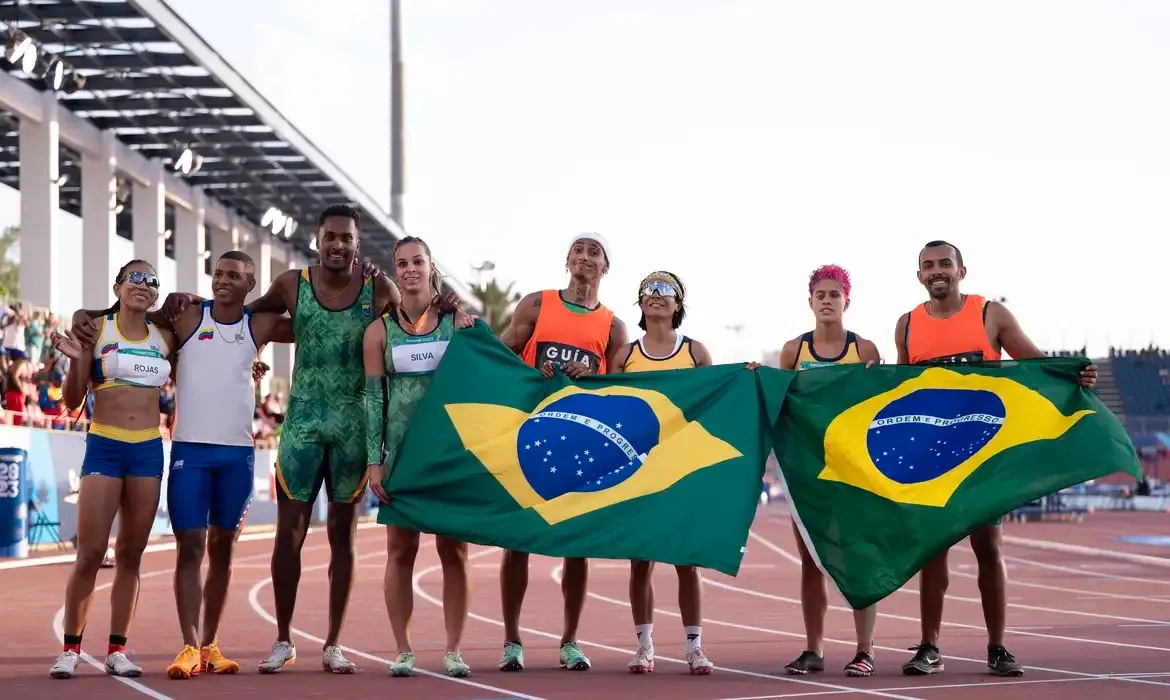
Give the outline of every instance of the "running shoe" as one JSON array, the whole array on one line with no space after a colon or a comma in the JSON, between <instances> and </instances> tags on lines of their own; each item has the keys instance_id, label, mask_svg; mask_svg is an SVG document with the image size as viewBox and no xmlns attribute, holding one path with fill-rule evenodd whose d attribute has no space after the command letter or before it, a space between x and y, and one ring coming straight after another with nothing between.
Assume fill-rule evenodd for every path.
<instances>
[{"instance_id":1,"label":"running shoe","mask_svg":"<svg viewBox=\"0 0 1170 700\"><path fill-rule=\"evenodd\" d=\"M714 669L714 665L705 655L701 648L696 647L686 652L685 659L689 666L690 673L696 675L708 675L712 673Z\"/></svg>"},{"instance_id":2,"label":"running shoe","mask_svg":"<svg viewBox=\"0 0 1170 700\"><path fill-rule=\"evenodd\" d=\"M395 659L390 665L389 670L389 674L394 677L408 677L413 675L416 657L413 652L404 652L397 655Z\"/></svg>"},{"instance_id":3,"label":"running shoe","mask_svg":"<svg viewBox=\"0 0 1170 700\"><path fill-rule=\"evenodd\" d=\"M857 677L868 677L873 675L875 671L874 660L871 654L864 652L858 652L851 662L845 667L844 671L846 676Z\"/></svg>"},{"instance_id":4,"label":"running shoe","mask_svg":"<svg viewBox=\"0 0 1170 700\"><path fill-rule=\"evenodd\" d=\"M448 676L456 678L465 678L471 676L471 670L468 664L465 663L460 653L455 651L447 651L444 656L444 664L445 670Z\"/></svg>"},{"instance_id":5,"label":"running shoe","mask_svg":"<svg viewBox=\"0 0 1170 700\"><path fill-rule=\"evenodd\" d=\"M107 674L126 678L136 678L142 676L142 669L138 666L130 661L126 653L121 651L117 651L107 655L105 663L105 669Z\"/></svg>"},{"instance_id":6,"label":"running shoe","mask_svg":"<svg viewBox=\"0 0 1170 700\"><path fill-rule=\"evenodd\" d=\"M589 670L591 666L590 660L582 653L575 641L571 641L563 644L560 651L560 667L574 671L582 671Z\"/></svg>"},{"instance_id":7,"label":"running shoe","mask_svg":"<svg viewBox=\"0 0 1170 700\"><path fill-rule=\"evenodd\" d=\"M654 668L654 650L640 646L634 657L629 663L628 666L630 672L639 674L644 673L652 673Z\"/></svg>"},{"instance_id":8,"label":"running shoe","mask_svg":"<svg viewBox=\"0 0 1170 700\"><path fill-rule=\"evenodd\" d=\"M905 675L930 675L943 672L945 668L939 650L936 646L928 644L922 644L909 648L916 652L910 661L903 665L902 670Z\"/></svg>"},{"instance_id":9,"label":"running shoe","mask_svg":"<svg viewBox=\"0 0 1170 700\"><path fill-rule=\"evenodd\" d=\"M236 662L225 657L221 652L218 643L213 643L203 647L200 652L201 660L201 671L208 672L215 674L235 674L239 669L239 664Z\"/></svg>"},{"instance_id":10,"label":"running shoe","mask_svg":"<svg viewBox=\"0 0 1170 700\"><path fill-rule=\"evenodd\" d=\"M58 679L67 679L71 678L75 675L77 667L80 662L81 658L79 654L71 650L66 650L59 655L50 670L51 677Z\"/></svg>"},{"instance_id":11,"label":"running shoe","mask_svg":"<svg viewBox=\"0 0 1170 700\"><path fill-rule=\"evenodd\" d=\"M506 642L504 646L504 651L498 663L498 667L500 671L513 672L518 672L523 670L524 666L524 661L522 645L516 642Z\"/></svg>"},{"instance_id":12,"label":"running shoe","mask_svg":"<svg viewBox=\"0 0 1170 700\"><path fill-rule=\"evenodd\" d=\"M820 655L813 651L806 650L796 659L788 664L785 668L786 672L791 675L805 675L811 673L818 673L824 671L824 660Z\"/></svg>"},{"instance_id":13,"label":"running shoe","mask_svg":"<svg viewBox=\"0 0 1170 700\"><path fill-rule=\"evenodd\" d=\"M324 647L322 661L322 669L337 674L353 674L356 670L356 664L345 658L339 646L335 645Z\"/></svg>"},{"instance_id":14,"label":"running shoe","mask_svg":"<svg viewBox=\"0 0 1170 700\"><path fill-rule=\"evenodd\" d=\"M171 665L166 670L166 675L172 679L188 679L198 675L201 671L202 663L200 651L191 645L185 645L182 650L175 658Z\"/></svg>"},{"instance_id":15,"label":"running shoe","mask_svg":"<svg viewBox=\"0 0 1170 700\"><path fill-rule=\"evenodd\" d=\"M271 674L280 673L286 665L294 664L296 660L296 651L295 647L291 642L285 641L278 641L272 647L269 654L258 666L258 671L263 674Z\"/></svg>"},{"instance_id":16,"label":"running shoe","mask_svg":"<svg viewBox=\"0 0 1170 700\"><path fill-rule=\"evenodd\" d=\"M988 666L994 675L1005 677L1016 677L1023 676L1025 672L1023 666L1016 661L1013 655L1006 650L1003 646L989 646L988 651Z\"/></svg>"}]
</instances>

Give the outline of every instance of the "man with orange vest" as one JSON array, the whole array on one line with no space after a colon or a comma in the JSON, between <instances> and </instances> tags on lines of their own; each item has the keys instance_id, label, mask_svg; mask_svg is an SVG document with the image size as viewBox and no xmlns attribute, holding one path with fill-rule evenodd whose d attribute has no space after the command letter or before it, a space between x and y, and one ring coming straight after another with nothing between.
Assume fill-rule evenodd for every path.
<instances>
[{"instance_id":1,"label":"man with orange vest","mask_svg":"<svg viewBox=\"0 0 1170 700\"><path fill-rule=\"evenodd\" d=\"M960 293L959 287L966 274L962 253L952 244L941 240L928 242L919 255L917 276L931 298L900 318L895 329L899 364L949 364L1000 360L1004 352L1015 360L1042 358L1046 356L1023 331L1014 315L1001 303L977 295ZM978 579L989 636L987 664L992 673L999 676L1023 676L1024 668L1004 647L1007 601L1007 578L1001 550L1001 519L971 532L969 538L978 564ZM947 555L945 551L923 569L920 576L920 598L922 639L913 658L902 666L905 675L928 675L944 671L944 667L938 645L944 602L949 579ZM1079 376L1078 382L1090 390L1096 383L1097 367L1089 363Z\"/></svg>"},{"instance_id":2,"label":"man with orange vest","mask_svg":"<svg viewBox=\"0 0 1170 700\"><path fill-rule=\"evenodd\" d=\"M571 241L565 267L570 276L569 285L563 290L546 290L529 294L520 301L501 339L528 364L550 377L558 370L573 379L592 374L605 374L615 357L629 342L625 324L597 300L600 279L609 271L609 246L603 237L592 232L575 236ZM521 671L524 666L519 620L528 580L528 553L505 551L501 573L501 589L505 634L505 648L498 665L501 671ZM560 667L572 670L589 670L590 662L577 645L576 634L586 596L588 562L584 559L565 559L562 586L565 609L565 626L561 640Z\"/></svg>"}]
</instances>

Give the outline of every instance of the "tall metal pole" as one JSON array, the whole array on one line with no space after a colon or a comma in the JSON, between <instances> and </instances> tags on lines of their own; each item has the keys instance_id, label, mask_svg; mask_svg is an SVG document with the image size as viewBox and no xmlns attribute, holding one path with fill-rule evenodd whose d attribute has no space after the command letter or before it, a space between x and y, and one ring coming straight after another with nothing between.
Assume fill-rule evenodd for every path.
<instances>
[{"instance_id":1,"label":"tall metal pole","mask_svg":"<svg viewBox=\"0 0 1170 700\"><path fill-rule=\"evenodd\" d=\"M400 0L390 0L390 145L390 171L391 217L405 229L404 212L405 173L403 84L404 74L401 46L402 42Z\"/></svg>"}]
</instances>

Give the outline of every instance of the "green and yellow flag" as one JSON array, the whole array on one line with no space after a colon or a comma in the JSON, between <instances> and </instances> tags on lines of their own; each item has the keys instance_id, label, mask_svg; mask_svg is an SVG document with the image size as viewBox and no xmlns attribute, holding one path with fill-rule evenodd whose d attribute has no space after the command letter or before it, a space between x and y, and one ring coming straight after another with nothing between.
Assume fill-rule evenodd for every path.
<instances>
[{"instance_id":1,"label":"green and yellow flag","mask_svg":"<svg viewBox=\"0 0 1170 700\"><path fill-rule=\"evenodd\" d=\"M865 608L900 588L934 557L979 526L992 523L1010 511L1066 487L1119 471L1140 477L1139 461L1123 426L1095 395L1074 382L1085 361L1079 357L931 367L847 365L801 371L791 382L775 432L775 449L796 521L808 547L854 609Z\"/></svg>"},{"instance_id":2,"label":"green and yellow flag","mask_svg":"<svg viewBox=\"0 0 1170 700\"><path fill-rule=\"evenodd\" d=\"M740 365L583 378L574 383L559 374L547 379L517 358L481 323L455 334L390 468L386 489L391 500L379 520L468 542L548 556L646 560L708 568L736 575L757 504L775 425L791 373L751 371Z\"/></svg>"}]
</instances>

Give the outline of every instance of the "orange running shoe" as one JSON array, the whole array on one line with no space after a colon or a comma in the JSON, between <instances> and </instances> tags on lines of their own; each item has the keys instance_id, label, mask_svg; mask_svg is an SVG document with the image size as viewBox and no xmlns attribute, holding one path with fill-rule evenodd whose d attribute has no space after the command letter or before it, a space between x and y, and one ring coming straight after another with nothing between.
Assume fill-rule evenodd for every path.
<instances>
[{"instance_id":1,"label":"orange running shoe","mask_svg":"<svg viewBox=\"0 0 1170 700\"><path fill-rule=\"evenodd\" d=\"M216 674L235 674L239 669L239 663L226 658L221 652L217 643L213 643L203 647L200 653L202 670Z\"/></svg>"},{"instance_id":2,"label":"orange running shoe","mask_svg":"<svg viewBox=\"0 0 1170 700\"><path fill-rule=\"evenodd\" d=\"M200 653L194 646L186 645L166 671L167 676L172 679L188 679L197 675L201 672L202 664Z\"/></svg>"}]
</instances>

